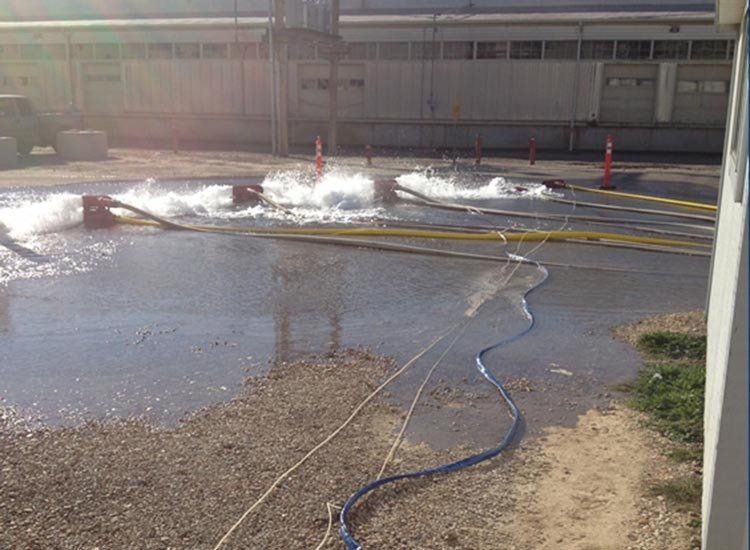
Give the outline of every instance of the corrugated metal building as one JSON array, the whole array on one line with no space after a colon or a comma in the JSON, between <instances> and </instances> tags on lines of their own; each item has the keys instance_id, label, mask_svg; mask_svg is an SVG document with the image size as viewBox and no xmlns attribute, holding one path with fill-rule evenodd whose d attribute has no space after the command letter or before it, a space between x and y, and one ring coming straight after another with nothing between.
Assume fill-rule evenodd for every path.
<instances>
[{"instance_id":1,"label":"corrugated metal building","mask_svg":"<svg viewBox=\"0 0 750 550\"><path fill-rule=\"evenodd\" d=\"M340 30L349 50L339 69L339 141L345 145L367 144L423 147L468 146L479 131L487 147L523 147L533 134L541 148L600 148L606 134L614 133L619 149L718 152L722 147L735 34L716 30L712 6L695 0L652 4L581 0L563 7L552 0L475 2L472 8L453 7L457 2L426 0L399 1L343 0ZM0 91L29 95L41 110L80 110L88 126L107 130L114 139L166 140L174 130L184 139L227 143L270 142L270 74L264 10L268 2L239 0L236 19L231 1L205 2L189 2L129 3L100 1L87 10L74 11L55 2L18 3L14 21L0 21ZM322 46L307 43L290 47L289 82L290 135L292 143L309 143L316 134L325 134L328 105L328 62L322 54ZM202 17L173 17L192 13Z\"/></svg>"}]
</instances>

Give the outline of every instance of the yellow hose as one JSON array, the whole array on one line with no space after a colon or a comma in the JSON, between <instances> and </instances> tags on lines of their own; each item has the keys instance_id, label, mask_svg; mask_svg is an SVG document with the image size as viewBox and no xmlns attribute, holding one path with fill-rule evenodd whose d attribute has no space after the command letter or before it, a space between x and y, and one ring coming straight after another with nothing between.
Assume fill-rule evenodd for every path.
<instances>
[{"instance_id":1,"label":"yellow hose","mask_svg":"<svg viewBox=\"0 0 750 550\"><path fill-rule=\"evenodd\" d=\"M394 228L318 228L290 227L286 228L240 227L205 225L189 225L190 228L205 231L220 231L226 233L257 234L264 235L318 235L422 238L479 241L524 242L537 242L547 239L555 241L565 241L574 239L601 240L663 246L673 246L695 248L710 248L709 244L678 240L646 237L613 233L582 231L541 231L518 233L506 233L496 232L470 233ZM142 220L124 216L117 216L118 223L131 225L162 226L158 222Z\"/></svg>"},{"instance_id":2,"label":"yellow hose","mask_svg":"<svg viewBox=\"0 0 750 550\"><path fill-rule=\"evenodd\" d=\"M717 211L717 206L712 204L687 201L630 193L589 188L576 185L567 184L566 187L576 191L593 193L608 196L632 199L655 202L687 208L697 209L711 211Z\"/></svg>"}]
</instances>

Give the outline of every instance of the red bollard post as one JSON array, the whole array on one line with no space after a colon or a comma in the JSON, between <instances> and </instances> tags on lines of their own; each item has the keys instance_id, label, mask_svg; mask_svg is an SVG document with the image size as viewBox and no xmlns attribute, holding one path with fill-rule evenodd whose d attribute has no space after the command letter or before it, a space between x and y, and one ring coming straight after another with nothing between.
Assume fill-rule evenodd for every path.
<instances>
[{"instance_id":1,"label":"red bollard post","mask_svg":"<svg viewBox=\"0 0 750 550\"><path fill-rule=\"evenodd\" d=\"M613 147L613 138L610 134L606 138L605 162L604 165L604 175L602 184L599 189L616 189L611 183L611 170Z\"/></svg>"},{"instance_id":2,"label":"red bollard post","mask_svg":"<svg viewBox=\"0 0 750 550\"><path fill-rule=\"evenodd\" d=\"M536 160L536 142L535 137L531 137L529 140L529 163L530 165L534 165Z\"/></svg>"},{"instance_id":3,"label":"red bollard post","mask_svg":"<svg viewBox=\"0 0 750 550\"><path fill-rule=\"evenodd\" d=\"M475 165L480 165L482 158L482 145L481 134L477 133L475 139Z\"/></svg>"},{"instance_id":4,"label":"red bollard post","mask_svg":"<svg viewBox=\"0 0 750 550\"><path fill-rule=\"evenodd\" d=\"M315 169L317 178L319 181L322 177L323 167L322 142L321 137L317 135L315 142Z\"/></svg>"},{"instance_id":5,"label":"red bollard post","mask_svg":"<svg viewBox=\"0 0 750 550\"><path fill-rule=\"evenodd\" d=\"M372 148L369 144L365 146L366 166L368 167L372 167Z\"/></svg>"}]
</instances>

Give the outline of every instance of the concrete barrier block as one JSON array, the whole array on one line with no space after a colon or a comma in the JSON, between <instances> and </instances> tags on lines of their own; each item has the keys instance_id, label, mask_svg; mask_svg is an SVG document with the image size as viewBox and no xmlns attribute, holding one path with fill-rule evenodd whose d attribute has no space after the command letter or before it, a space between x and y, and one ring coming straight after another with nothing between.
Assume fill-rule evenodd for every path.
<instances>
[{"instance_id":1,"label":"concrete barrier block","mask_svg":"<svg viewBox=\"0 0 750 550\"><path fill-rule=\"evenodd\" d=\"M108 158L108 145L106 132L96 131L66 130L58 133L56 138L57 152L64 160L75 161L87 161L104 160Z\"/></svg>"},{"instance_id":2,"label":"concrete barrier block","mask_svg":"<svg viewBox=\"0 0 750 550\"><path fill-rule=\"evenodd\" d=\"M12 169L17 167L18 160L17 141L14 137L0 137L0 169Z\"/></svg>"}]
</instances>

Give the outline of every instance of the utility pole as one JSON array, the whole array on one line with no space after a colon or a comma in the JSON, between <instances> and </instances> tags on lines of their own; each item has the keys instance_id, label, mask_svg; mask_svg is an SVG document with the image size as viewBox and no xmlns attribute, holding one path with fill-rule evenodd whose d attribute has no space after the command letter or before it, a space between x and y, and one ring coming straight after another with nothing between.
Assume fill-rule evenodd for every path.
<instances>
[{"instance_id":1,"label":"utility pole","mask_svg":"<svg viewBox=\"0 0 750 550\"><path fill-rule=\"evenodd\" d=\"M277 113L276 100L276 78L275 55L273 36L273 0L268 0L268 43L269 47L268 51L269 67L270 103L270 123L271 145L271 152L273 156L277 156L277 122L276 117ZM243 107L246 100L243 95ZM244 72L244 64L243 66L243 74Z\"/></svg>"},{"instance_id":2,"label":"utility pole","mask_svg":"<svg viewBox=\"0 0 750 550\"><path fill-rule=\"evenodd\" d=\"M339 49L335 47L331 48L329 82L329 122L328 145L328 152L329 156L335 155L337 150L337 133L338 77L338 63ZM338 37L339 29L340 0L331 0L331 24L330 33Z\"/></svg>"},{"instance_id":3,"label":"utility pole","mask_svg":"<svg viewBox=\"0 0 750 550\"><path fill-rule=\"evenodd\" d=\"M289 41L284 32L285 28L285 0L275 0L275 27L276 35L279 39L274 43L277 56L279 91L277 100L278 110L278 154L282 157L287 157L289 153L288 139L288 59Z\"/></svg>"}]
</instances>

